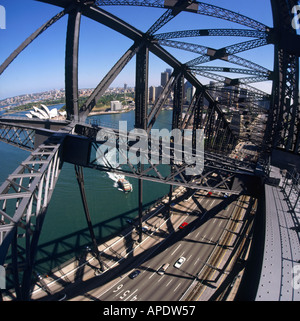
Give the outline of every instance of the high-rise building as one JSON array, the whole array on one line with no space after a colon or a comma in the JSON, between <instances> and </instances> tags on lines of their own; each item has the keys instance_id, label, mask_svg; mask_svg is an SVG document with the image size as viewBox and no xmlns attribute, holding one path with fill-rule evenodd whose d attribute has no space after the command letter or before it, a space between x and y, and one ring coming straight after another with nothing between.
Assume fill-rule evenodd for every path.
<instances>
[{"instance_id":1,"label":"high-rise building","mask_svg":"<svg viewBox=\"0 0 300 321\"><path fill-rule=\"evenodd\" d=\"M163 87L161 86L159 86L155 88L155 99L156 101L162 92L163 90Z\"/></svg>"},{"instance_id":2,"label":"high-rise building","mask_svg":"<svg viewBox=\"0 0 300 321\"><path fill-rule=\"evenodd\" d=\"M166 72L162 72L161 75L161 86L164 87L165 87L165 86L167 83L169 79L169 73L165 71Z\"/></svg>"},{"instance_id":3,"label":"high-rise building","mask_svg":"<svg viewBox=\"0 0 300 321\"><path fill-rule=\"evenodd\" d=\"M156 89L155 91L156 87L152 86L150 86L149 91L149 102L151 103L155 102L155 97Z\"/></svg>"},{"instance_id":4,"label":"high-rise building","mask_svg":"<svg viewBox=\"0 0 300 321\"><path fill-rule=\"evenodd\" d=\"M186 101L188 104L191 103L193 97L195 93L195 87L193 87L193 85L188 81L186 81L184 85L184 90Z\"/></svg>"},{"instance_id":5,"label":"high-rise building","mask_svg":"<svg viewBox=\"0 0 300 321\"><path fill-rule=\"evenodd\" d=\"M172 73L172 69L171 68L167 68L166 71L169 75L169 79Z\"/></svg>"}]
</instances>

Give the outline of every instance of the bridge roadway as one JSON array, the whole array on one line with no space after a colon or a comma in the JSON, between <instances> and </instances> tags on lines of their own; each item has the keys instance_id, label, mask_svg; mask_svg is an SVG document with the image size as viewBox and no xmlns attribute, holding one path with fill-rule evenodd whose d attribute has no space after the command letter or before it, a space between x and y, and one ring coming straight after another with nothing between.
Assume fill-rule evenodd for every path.
<instances>
[{"instance_id":1,"label":"bridge roadway","mask_svg":"<svg viewBox=\"0 0 300 321\"><path fill-rule=\"evenodd\" d=\"M215 212L209 212L220 205L224 199L221 197L215 197L209 198L204 196L201 200L201 207L205 210L199 215L188 214L186 218L182 217L174 224L174 233L167 238L165 242L142 258L140 262L135 262L131 269L119 278L114 280L104 287L98 289L92 294L101 300L110 301L132 301L136 300L145 301L173 301L184 300L187 296L192 284L199 283L203 280L197 279L198 273L205 268L218 244L225 229L228 225L233 213L237 210L238 201L235 201L228 206L226 210L218 210ZM193 298L197 300L206 300L210 298L211 291L206 291L206 286ZM164 263L170 263L169 267L163 275L158 275L157 271ZM174 267L174 263L181 257L187 258L180 268ZM177 229L183 220L189 224L185 231ZM141 273L134 279L130 279L129 274L138 269ZM189 210L200 210L195 202ZM212 280L211 283L216 285L216 281Z\"/></svg>"},{"instance_id":2,"label":"bridge roadway","mask_svg":"<svg viewBox=\"0 0 300 321\"><path fill-rule=\"evenodd\" d=\"M218 259L228 259L236 243L236 235L243 225L243 218L249 203L242 197L233 196L227 199L221 194L217 194L207 197L207 192L197 191L191 199L173 205L170 218L163 217L160 212L151 217L143 224L150 229L144 235L144 239L138 250L134 248L134 241L137 237L134 227L131 234L131 242L118 242L119 246L102 257L105 265L110 270L102 275L98 276L91 275L89 281L85 276L85 281L76 280L68 290L67 281L70 276L57 280L59 285L64 283L64 289L60 293L60 298L64 292L66 300L91 300L132 301L136 300L147 301L172 301L185 300L195 284L206 280L197 280L197 275L208 267L216 272L221 271L222 263L217 259L215 268L210 265L212 255L216 249L222 249ZM216 289L217 283L226 277L229 269L228 264L221 273L217 273L209 282ZM191 299L208 300L212 294L211 287L205 287ZM164 263L170 263L169 267L164 275L157 275L157 269ZM177 259L182 256L186 257L186 262L178 269L173 266ZM41 297L41 291L35 291L32 298L48 299L53 300L53 296ZM129 274L137 269L142 272L134 279L129 279ZM189 226L182 230L177 229L182 222L187 222ZM126 259L117 266L117 261L125 257ZM223 237L226 233L226 247ZM229 205L225 207L228 200Z\"/></svg>"}]
</instances>

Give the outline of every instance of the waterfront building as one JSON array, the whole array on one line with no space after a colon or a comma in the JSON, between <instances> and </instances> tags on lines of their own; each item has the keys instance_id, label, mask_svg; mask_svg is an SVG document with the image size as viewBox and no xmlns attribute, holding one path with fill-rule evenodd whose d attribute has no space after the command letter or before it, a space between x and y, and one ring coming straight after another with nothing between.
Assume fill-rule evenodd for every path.
<instances>
[{"instance_id":1,"label":"waterfront building","mask_svg":"<svg viewBox=\"0 0 300 321\"><path fill-rule=\"evenodd\" d=\"M119 101L111 101L111 111L117 111L122 110L123 106L122 108L122 103Z\"/></svg>"}]
</instances>

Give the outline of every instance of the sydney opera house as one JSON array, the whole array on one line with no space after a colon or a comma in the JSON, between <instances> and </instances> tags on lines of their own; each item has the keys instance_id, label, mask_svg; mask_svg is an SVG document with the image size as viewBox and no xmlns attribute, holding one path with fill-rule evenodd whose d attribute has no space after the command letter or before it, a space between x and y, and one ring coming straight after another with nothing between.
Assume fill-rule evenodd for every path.
<instances>
[{"instance_id":1,"label":"sydney opera house","mask_svg":"<svg viewBox=\"0 0 300 321\"><path fill-rule=\"evenodd\" d=\"M65 111L60 112L57 108L52 108L50 111L48 107L42 104L41 103L40 108L34 106L32 111L31 109L26 115L29 118L49 119L51 119L63 117L67 116Z\"/></svg>"}]
</instances>

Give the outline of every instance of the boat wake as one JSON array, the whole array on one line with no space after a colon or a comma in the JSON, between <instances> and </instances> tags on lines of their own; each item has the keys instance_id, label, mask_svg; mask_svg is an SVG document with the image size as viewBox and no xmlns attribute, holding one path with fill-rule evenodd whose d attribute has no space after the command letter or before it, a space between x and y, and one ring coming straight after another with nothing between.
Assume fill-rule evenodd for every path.
<instances>
[{"instance_id":1,"label":"boat wake","mask_svg":"<svg viewBox=\"0 0 300 321\"><path fill-rule=\"evenodd\" d=\"M107 173L110 179L115 182L114 183L113 186L116 188L118 188L118 190L126 193L132 191L132 185L126 180L124 175L120 174L112 173L109 172Z\"/></svg>"},{"instance_id":2,"label":"boat wake","mask_svg":"<svg viewBox=\"0 0 300 321\"><path fill-rule=\"evenodd\" d=\"M113 181L114 181L114 187L118 188L118 183L119 179L125 179L125 176L120 174L113 173L107 172L108 177Z\"/></svg>"},{"instance_id":3,"label":"boat wake","mask_svg":"<svg viewBox=\"0 0 300 321\"><path fill-rule=\"evenodd\" d=\"M113 186L119 190L123 192L127 193L132 191L132 184L131 184L125 179L125 175L109 172L107 172L108 177L114 182ZM118 168L118 164L114 162L113 163L113 158L112 156L116 153L116 149L112 149L112 150L105 154L103 158L98 160L99 162L100 163L111 167L111 166L117 169Z\"/></svg>"}]
</instances>

